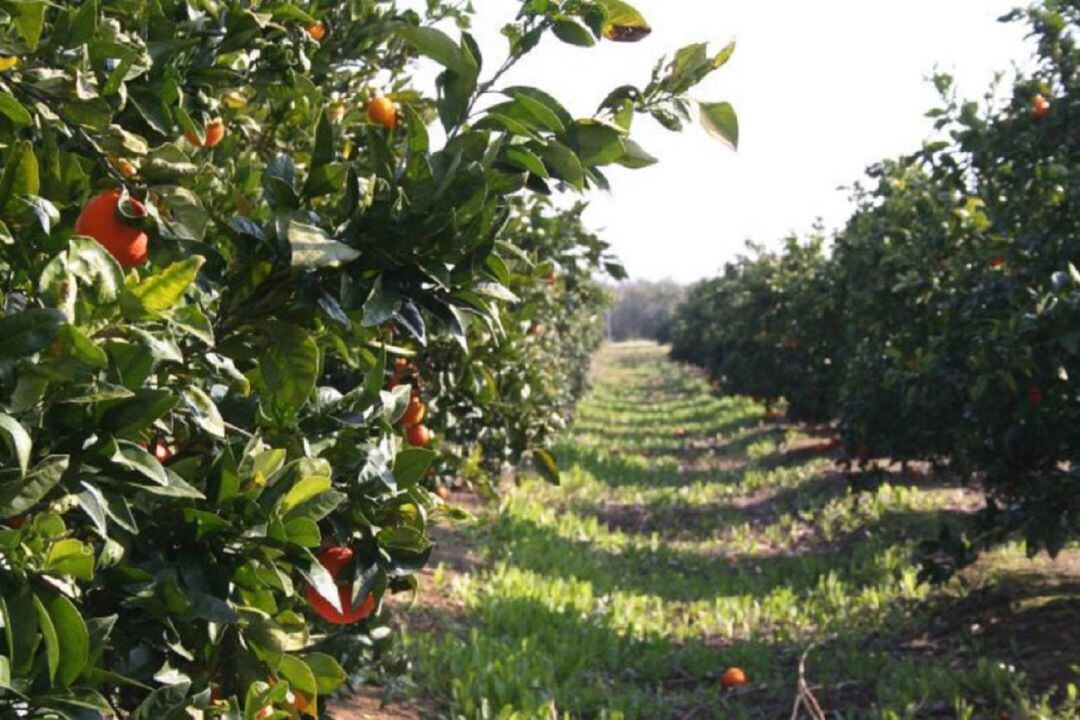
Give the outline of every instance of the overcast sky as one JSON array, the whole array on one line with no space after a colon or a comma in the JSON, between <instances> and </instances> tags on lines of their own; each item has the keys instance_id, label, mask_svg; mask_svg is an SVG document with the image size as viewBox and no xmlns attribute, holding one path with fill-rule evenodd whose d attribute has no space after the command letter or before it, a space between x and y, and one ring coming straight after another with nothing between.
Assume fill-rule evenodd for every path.
<instances>
[{"instance_id":1,"label":"overcast sky","mask_svg":"<svg viewBox=\"0 0 1080 720\"><path fill-rule=\"evenodd\" d=\"M594 193L586 221L612 244L634 278L692 280L710 276L742 250L746 238L771 244L792 231L806 231L819 216L831 228L841 225L849 212L846 187L872 162L916 149L933 131L924 113L935 105L936 95L926 78L937 68L954 74L965 97L981 98L997 71L1008 71L1031 56L1022 25L995 22L1018 3L1014 0L817 0L634 0L653 27L653 34L638 44L601 43L592 49L574 48L550 38L505 80L505 84L532 84L554 90L576 116L590 116L608 89L627 82L643 86L656 59L692 42L710 41L716 51L731 38L739 45L732 61L692 93L701 100L733 102L740 117L741 140L737 154L709 137L698 125L679 135L666 132L649 118L638 118L633 135L661 164L639 171L611 168L612 194ZM486 54L485 65L492 68L505 57L505 42L498 31L520 8L519 0L473 0L477 10L473 31Z\"/></svg>"}]
</instances>

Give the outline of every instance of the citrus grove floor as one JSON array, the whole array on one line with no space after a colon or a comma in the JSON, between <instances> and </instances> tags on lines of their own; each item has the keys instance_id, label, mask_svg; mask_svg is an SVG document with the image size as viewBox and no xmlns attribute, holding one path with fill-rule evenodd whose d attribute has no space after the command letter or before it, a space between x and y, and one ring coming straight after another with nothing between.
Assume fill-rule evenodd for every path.
<instances>
[{"instance_id":1,"label":"citrus grove floor","mask_svg":"<svg viewBox=\"0 0 1080 720\"><path fill-rule=\"evenodd\" d=\"M918 583L911 553L919 540L935 534L942 520L963 525L981 502L978 495L918 469L865 475L837 468L823 432L766 420L765 409L746 398L715 398L704 378L667 360L664 348L641 343L610 346L597 359L592 390L557 453L566 472L561 488L528 479L505 489L497 502L461 491L450 500L471 510L477 520L446 527L416 605L396 609L405 628L395 671L407 668L407 680L365 689L334 712L342 720L365 718L791 718L802 656L806 684L829 718L1077 718L1080 656L1080 549L1030 562L1019 545L999 548L943 587ZM750 683L729 691L721 687L721 674L732 665L744 669Z\"/></svg>"}]
</instances>

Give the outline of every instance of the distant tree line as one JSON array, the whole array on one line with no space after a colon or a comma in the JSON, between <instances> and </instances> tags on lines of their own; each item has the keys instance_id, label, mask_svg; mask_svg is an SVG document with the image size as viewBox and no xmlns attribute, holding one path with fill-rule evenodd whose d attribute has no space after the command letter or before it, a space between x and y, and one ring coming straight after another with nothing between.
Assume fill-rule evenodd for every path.
<instances>
[{"instance_id":1,"label":"distant tree line","mask_svg":"<svg viewBox=\"0 0 1080 720\"><path fill-rule=\"evenodd\" d=\"M608 314L608 338L616 342L634 339L645 339L667 342L670 338L670 324L674 310L685 297L686 288L672 280L652 281L639 280L623 283L611 289L615 302Z\"/></svg>"}]
</instances>

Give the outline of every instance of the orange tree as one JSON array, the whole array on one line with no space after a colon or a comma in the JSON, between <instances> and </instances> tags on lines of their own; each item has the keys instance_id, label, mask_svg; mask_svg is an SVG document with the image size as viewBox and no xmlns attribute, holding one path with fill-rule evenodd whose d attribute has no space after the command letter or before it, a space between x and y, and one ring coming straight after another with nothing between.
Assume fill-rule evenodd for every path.
<instances>
[{"instance_id":1,"label":"orange tree","mask_svg":"<svg viewBox=\"0 0 1080 720\"><path fill-rule=\"evenodd\" d=\"M751 254L728 264L721 277L691 289L689 301L680 306L672 321L673 356L677 359L703 364L718 381L725 392L755 396L770 405L785 399L792 419L818 421L830 418L835 410L835 392L839 378L834 354L841 326L836 321L839 310L830 266L823 249L824 238L817 236L805 241L788 237L781 252L771 252L750 244Z\"/></svg>"},{"instance_id":2,"label":"orange tree","mask_svg":"<svg viewBox=\"0 0 1080 720\"><path fill-rule=\"evenodd\" d=\"M579 45L639 39L649 33L643 17L620 0L530 1L505 31L511 47L505 65L486 71L480 47L466 31L457 40L433 25L468 18L453 5L429 1L426 17L385 2L151 0L1 0L0 34L0 406L0 704L29 716L149 718L188 715L263 718L315 715L381 635L375 621L385 594L412 589L431 548L426 522L440 504L419 482L435 463L432 434L446 433L462 448L484 443L485 424L454 430L455 380L498 389L470 395L477 407L514 400L515 376L538 357L515 351L525 319L542 325L555 297L530 309L531 297L553 293L544 269L596 244L574 228L550 249L517 236L529 195L606 186L605 166L643 167L654 160L629 137L633 116L645 113L674 128L691 116L687 91L729 58L698 45L681 50L642 87L618 87L591 118L576 118L543 89L499 86L502 74L548 35ZM510 436L569 405L575 385L548 387L525 414L494 412ZM709 131L735 141L737 123L729 105L702 103L700 114ZM410 85L410 62L421 54L441 66L434 99ZM526 431L507 458L541 450L551 433ZM438 348L441 382L425 379L424 348ZM436 410L427 429L412 390ZM434 143L427 128L441 122L445 142ZM569 311L554 320L577 328Z\"/></svg>"},{"instance_id":3,"label":"orange tree","mask_svg":"<svg viewBox=\"0 0 1080 720\"><path fill-rule=\"evenodd\" d=\"M555 212L549 199L514 197L507 233L515 239L514 248L505 258L506 287L514 293L516 302L504 306L495 323L476 325L469 337L470 363L462 367L454 345L447 342L430 346L424 357L424 371L431 377L433 396L439 399L431 418L442 442L443 458L454 464L464 463L478 472L472 476L482 483L531 455L535 469L552 481L558 481L558 466L547 447L563 427L584 390L591 355L603 340L603 312L610 300L596 278L600 273L624 278L622 266L608 254L608 245L584 228L580 217L585 205Z\"/></svg>"},{"instance_id":4,"label":"orange tree","mask_svg":"<svg viewBox=\"0 0 1080 720\"><path fill-rule=\"evenodd\" d=\"M1006 20L1027 19L1038 45L1037 61L1028 75L1019 76L1005 105L985 107L953 98L950 77L936 79L947 103L931 113L946 139L926 144L917 154L871 168L869 186L855 189L856 212L836 236L831 256L806 265L806 248L790 243L778 254L766 253L729 268L725 276L694 288L676 317L674 353L711 368L736 391L790 399L793 412L807 388L820 387L836 393L831 403L850 459L924 460L949 465L960 479L980 481L987 494L985 541L1016 531L1027 540L1029 552L1058 552L1080 528L1080 420L1076 408L1076 378L1080 372L1080 276L1079 213L1080 136L1074 130L1080 107L1079 3L1074 0L1047 0L1027 12L1011 14ZM926 570L939 578L974 557L975 541L946 534L925 546L927 558L953 556L949 562ZM797 363L788 362L792 353L807 354ZM794 277L784 276L784 266L797 269Z\"/></svg>"}]
</instances>

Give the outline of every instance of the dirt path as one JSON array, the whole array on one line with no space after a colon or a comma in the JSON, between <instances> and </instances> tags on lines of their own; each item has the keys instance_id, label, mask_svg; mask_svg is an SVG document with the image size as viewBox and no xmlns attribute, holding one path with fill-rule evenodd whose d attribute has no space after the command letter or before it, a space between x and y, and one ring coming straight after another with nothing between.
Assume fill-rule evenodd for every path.
<instances>
[{"instance_id":1,"label":"dirt path","mask_svg":"<svg viewBox=\"0 0 1080 720\"><path fill-rule=\"evenodd\" d=\"M980 502L977 493L952 486L922 469L886 469L870 478L836 469L822 434L766 421L763 408L745 399L713 398L703 378L669 363L656 346L624 345L607 349L598 360L594 388L557 454L567 474L560 488L529 480L509 490L497 505L483 507L474 497L460 496L480 517L475 526L444 529L435 568L425 573L420 601L406 616L405 648L412 665L411 682L391 688L369 688L334 715L344 720L373 717L538 718L790 718L800 655L812 645L806 676L813 692L832 717L1076 718L1062 698L1080 663L1080 552L1068 549L1056 562L1026 560L1020 547L1001 548L945 587L918 583L911 550L944 522L963 528ZM730 690L721 686L723 671L733 665L746 670L748 685Z\"/></svg>"}]
</instances>

